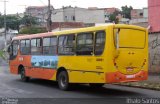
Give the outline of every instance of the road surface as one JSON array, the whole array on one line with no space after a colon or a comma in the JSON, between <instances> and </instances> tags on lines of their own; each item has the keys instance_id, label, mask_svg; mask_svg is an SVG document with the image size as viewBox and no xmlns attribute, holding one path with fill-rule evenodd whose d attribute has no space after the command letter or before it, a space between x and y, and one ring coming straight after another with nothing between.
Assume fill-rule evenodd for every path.
<instances>
[{"instance_id":1,"label":"road surface","mask_svg":"<svg viewBox=\"0 0 160 104\"><path fill-rule=\"evenodd\" d=\"M72 100L78 98L85 98L92 99L96 100L93 98L109 99L107 100L115 101L115 99L120 99L117 101L121 101L120 97L121 98L155 98L160 97L160 91L148 90L146 89L134 88L122 86L107 84L102 88L98 89L92 89L87 85L77 85L73 90L69 91L63 91L59 90L59 89L56 82L43 80L35 79L33 79L29 82L23 82L20 80L20 76L16 75L13 75L9 73L9 69L7 64L6 63L1 61L0 68L0 98L5 98L3 97L12 98L62 98L60 99L64 98L64 99L68 98L68 100L72 98ZM62 101L64 100L59 100Z\"/></svg>"}]
</instances>

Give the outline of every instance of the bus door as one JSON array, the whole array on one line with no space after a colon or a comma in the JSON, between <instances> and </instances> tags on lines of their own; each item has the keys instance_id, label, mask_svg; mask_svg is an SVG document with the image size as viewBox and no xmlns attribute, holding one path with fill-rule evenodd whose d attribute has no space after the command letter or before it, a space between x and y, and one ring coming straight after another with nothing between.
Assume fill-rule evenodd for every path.
<instances>
[{"instance_id":1,"label":"bus door","mask_svg":"<svg viewBox=\"0 0 160 104\"><path fill-rule=\"evenodd\" d=\"M10 68L12 72L10 73L14 73L17 74L18 70L17 72L18 66L18 61L17 63L18 59L17 57L18 53L18 47L19 41L18 40L14 40L11 44L8 49L9 56Z\"/></svg>"}]
</instances>

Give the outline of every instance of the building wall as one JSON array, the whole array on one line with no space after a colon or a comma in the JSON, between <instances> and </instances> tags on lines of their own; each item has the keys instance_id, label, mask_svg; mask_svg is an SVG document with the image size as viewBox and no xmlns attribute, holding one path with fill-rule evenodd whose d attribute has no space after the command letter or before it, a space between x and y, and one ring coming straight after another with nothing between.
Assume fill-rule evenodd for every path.
<instances>
[{"instance_id":1,"label":"building wall","mask_svg":"<svg viewBox=\"0 0 160 104\"><path fill-rule=\"evenodd\" d=\"M143 8L143 18L148 18L148 8Z\"/></svg>"},{"instance_id":2,"label":"building wall","mask_svg":"<svg viewBox=\"0 0 160 104\"><path fill-rule=\"evenodd\" d=\"M89 9L74 7L75 8L71 7L63 7L63 8L55 10L54 11L52 15L52 22L77 22L92 23L105 23L104 10L93 9ZM56 12L57 10L57 14Z\"/></svg>"},{"instance_id":3,"label":"building wall","mask_svg":"<svg viewBox=\"0 0 160 104\"><path fill-rule=\"evenodd\" d=\"M76 13L75 11L76 16L76 20L77 22L92 23L105 23L104 10L91 10L80 8L76 8Z\"/></svg>"},{"instance_id":4,"label":"building wall","mask_svg":"<svg viewBox=\"0 0 160 104\"><path fill-rule=\"evenodd\" d=\"M149 34L149 72L152 73L160 73L160 33L151 33L153 34Z\"/></svg>"},{"instance_id":5,"label":"building wall","mask_svg":"<svg viewBox=\"0 0 160 104\"><path fill-rule=\"evenodd\" d=\"M131 10L131 19L134 19L143 18L143 9L135 9Z\"/></svg>"},{"instance_id":6,"label":"building wall","mask_svg":"<svg viewBox=\"0 0 160 104\"><path fill-rule=\"evenodd\" d=\"M70 7L64 7L62 8L64 12L63 13L63 17L65 22L75 22L75 17L76 15L75 14L76 8Z\"/></svg>"},{"instance_id":7,"label":"building wall","mask_svg":"<svg viewBox=\"0 0 160 104\"><path fill-rule=\"evenodd\" d=\"M150 32L160 32L160 0L148 0L148 8L149 18L149 22L150 28L151 26Z\"/></svg>"},{"instance_id":8,"label":"building wall","mask_svg":"<svg viewBox=\"0 0 160 104\"><path fill-rule=\"evenodd\" d=\"M138 19L134 19L130 20L130 24L143 23L148 23L148 18L140 18Z\"/></svg>"},{"instance_id":9,"label":"building wall","mask_svg":"<svg viewBox=\"0 0 160 104\"><path fill-rule=\"evenodd\" d=\"M63 11L63 9L57 9L53 10L53 12L51 18L52 22L64 22Z\"/></svg>"},{"instance_id":10,"label":"building wall","mask_svg":"<svg viewBox=\"0 0 160 104\"><path fill-rule=\"evenodd\" d=\"M48 6L30 6L26 8L25 13L25 14L30 15L37 18L40 25L42 26L46 26L46 24L48 16ZM52 12L54 8L53 7L53 6L50 7L51 9Z\"/></svg>"}]
</instances>

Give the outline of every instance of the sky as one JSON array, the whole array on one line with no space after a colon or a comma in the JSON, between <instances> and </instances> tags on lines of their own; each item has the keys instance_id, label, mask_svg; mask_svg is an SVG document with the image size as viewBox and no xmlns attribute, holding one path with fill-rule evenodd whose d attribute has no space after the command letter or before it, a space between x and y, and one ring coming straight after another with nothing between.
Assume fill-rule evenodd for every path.
<instances>
[{"instance_id":1,"label":"sky","mask_svg":"<svg viewBox=\"0 0 160 104\"><path fill-rule=\"evenodd\" d=\"M126 5L131 6L135 9L143 9L141 8L146 7L148 6L147 1L149 0L50 0L51 2L51 6L52 4L55 9L60 8L63 6L67 6L71 5L71 6L75 7L75 6L84 8L93 7L105 8L114 7L121 9L121 6L125 6ZM48 0L5 0L7 1L6 4L6 13L9 14L22 13L24 12L26 7L31 6L41 6L48 5ZM0 13L4 14L4 3L1 1L5 1L4 0L0 0Z\"/></svg>"}]
</instances>

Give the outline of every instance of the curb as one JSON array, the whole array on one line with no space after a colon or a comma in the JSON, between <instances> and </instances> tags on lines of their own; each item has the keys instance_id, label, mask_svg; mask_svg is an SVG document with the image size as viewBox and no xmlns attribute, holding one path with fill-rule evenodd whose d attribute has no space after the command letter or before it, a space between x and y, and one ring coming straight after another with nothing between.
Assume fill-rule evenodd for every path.
<instances>
[{"instance_id":1,"label":"curb","mask_svg":"<svg viewBox=\"0 0 160 104\"><path fill-rule=\"evenodd\" d=\"M160 91L160 87L158 88L154 87L150 87L138 85L133 85L121 84L116 84L114 85L124 86L137 88L148 89L153 90Z\"/></svg>"}]
</instances>

